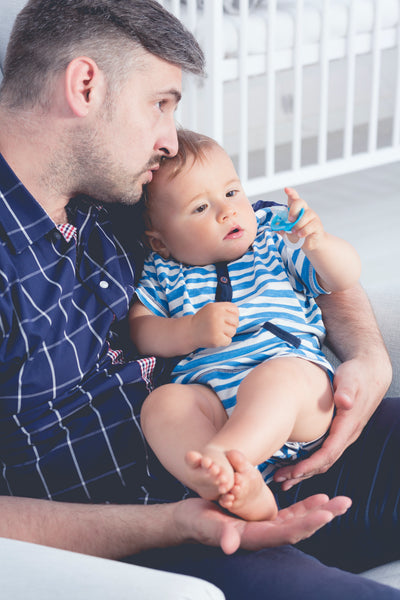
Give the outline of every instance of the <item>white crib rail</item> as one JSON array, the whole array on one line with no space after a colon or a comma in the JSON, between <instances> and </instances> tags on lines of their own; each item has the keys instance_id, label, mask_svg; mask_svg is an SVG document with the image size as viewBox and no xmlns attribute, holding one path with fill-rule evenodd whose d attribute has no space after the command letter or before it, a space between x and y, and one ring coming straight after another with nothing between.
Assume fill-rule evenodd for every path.
<instances>
[{"instance_id":1,"label":"white crib rail","mask_svg":"<svg viewBox=\"0 0 400 600\"><path fill-rule=\"evenodd\" d=\"M346 38L339 40L330 38L329 27L335 0L320 0L321 30L318 42L308 48L302 34L306 0L293 0L296 12L294 42L291 50L278 50L276 41L280 33L277 29L277 15L279 0L268 0L266 25L267 33L263 80L265 99L261 148L254 151L250 143L249 108L254 92L251 86L253 79L249 66L254 57L249 57L249 0L237 0L239 19L238 31L239 39L238 53L235 58L224 56L222 41L224 37L224 0L186 0L183 12L181 1L165 0L164 4L178 16L198 35L206 54L208 78L198 88L193 80L186 84L183 107L178 117L182 125L201 130L215 138L227 148L224 118L226 106L226 89L236 77L236 96L239 100L236 127L236 145L227 149L237 162L239 174L249 196L255 196L268 191L349 172L400 159L400 23L386 31L382 30L382 0L374 0L374 22L372 32L359 34L356 29L357 0L348 0L348 20ZM280 169L276 159L279 148L276 97L278 73L290 69L293 80L293 110L288 119L291 123L291 139L285 150L291 163ZM344 90L335 90L344 97L343 124L338 134L341 139L340 151L332 156L329 150L329 140L335 132L328 126L331 114L329 85L332 65L339 57L345 64ZM305 137L304 116L305 69L312 63L318 80L319 112L316 116L315 135L316 152L313 160L304 160ZM367 140L362 150L356 148L357 111L355 105L357 62L361 55L368 55L370 61L369 78L369 112L365 124L368 129ZM382 53L388 51L395 54L393 75L395 82L390 115L385 119L391 123L391 134L387 139L378 141L380 122L380 99L382 91ZM253 160L261 160L263 166L256 175L250 173Z\"/></svg>"}]
</instances>

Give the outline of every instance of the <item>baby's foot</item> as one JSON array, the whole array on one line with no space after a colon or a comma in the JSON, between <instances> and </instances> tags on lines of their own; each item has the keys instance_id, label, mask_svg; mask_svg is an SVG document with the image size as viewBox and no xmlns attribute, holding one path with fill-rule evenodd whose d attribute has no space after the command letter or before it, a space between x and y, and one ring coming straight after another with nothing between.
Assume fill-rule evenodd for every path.
<instances>
[{"instance_id":1,"label":"baby's foot","mask_svg":"<svg viewBox=\"0 0 400 600\"><path fill-rule=\"evenodd\" d=\"M242 518L249 520L269 520L275 518L277 511L276 503L273 495L271 491L265 483L260 472L246 459L242 453L236 450L231 450L225 454L234 471L234 484L228 492L220 496L219 503L222 507Z\"/></svg>"},{"instance_id":2,"label":"baby's foot","mask_svg":"<svg viewBox=\"0 0 400 600\"><path fill-rule=\"evenodd\" d=\"M223 450L213 446L207 446L202 452L196 451L191 451L186 454L185 461L190 470L188 485L199 494L202 498L210 500L215 500L219 498L221 494L225 494L232 488L234 481L234 476L232 467L230 463L227 459Z\"/></svg>"}]
</instances>

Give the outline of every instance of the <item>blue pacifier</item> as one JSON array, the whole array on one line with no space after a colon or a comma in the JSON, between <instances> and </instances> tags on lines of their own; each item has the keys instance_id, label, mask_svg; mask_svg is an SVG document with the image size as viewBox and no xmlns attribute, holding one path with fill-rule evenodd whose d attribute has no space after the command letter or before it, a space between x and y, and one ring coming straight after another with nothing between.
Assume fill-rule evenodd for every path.
<instances>
[{"instance_id":1,"label":"blue pacifier","mask_svg":"<svg viewBox=\"0 0 400 600\"><path fill-rule=\"evenodd\" d=\"M302 217L304 213L304 208L301 209L296 220L292 222L288 220L288 216L289 212L288 208L284 207L279 209L272 219L270 225L271 231L283 231L288 232L292 231L293 227L297 224Z\"/></svg>"}]
</instances>

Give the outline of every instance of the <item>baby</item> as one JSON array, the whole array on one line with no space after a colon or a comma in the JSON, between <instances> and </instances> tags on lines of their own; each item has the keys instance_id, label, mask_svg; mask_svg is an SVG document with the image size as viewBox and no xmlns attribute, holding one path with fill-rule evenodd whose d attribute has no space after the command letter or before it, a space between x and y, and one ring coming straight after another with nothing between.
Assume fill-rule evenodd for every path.
<instances>
[{"instance_id":1,"label":"baby","mask_svg":"<svg viewBox=\"0 0 400 600\"><path fill-rule=\"evenodd\" d=\"M356 283L360 274L360 259L351 245L325 231L317 214L291 189L286 189L290 220L294 222L303 208L304 213L290 233L283 236L271 229L271 221L279 207L273 205L254 210L244 192L233 164L226 152L212 138L180 129L178 156L163 161L148 187L146 205L147 239L152 251L145 264L135 303L130 311L130 334L140 353L179 358L172 372L172 382L154 390L145 401L141 415L143 432L158 458L173 475L204 498L218 501L221 506L242 518L257 520L275 518L277 507L268 483L282 461L293 460L319 447L329 428L333 414L332 369L320 349L324 331L320 311L314 299L317 295L347 289Z\"/></svg>"}]
</instances>

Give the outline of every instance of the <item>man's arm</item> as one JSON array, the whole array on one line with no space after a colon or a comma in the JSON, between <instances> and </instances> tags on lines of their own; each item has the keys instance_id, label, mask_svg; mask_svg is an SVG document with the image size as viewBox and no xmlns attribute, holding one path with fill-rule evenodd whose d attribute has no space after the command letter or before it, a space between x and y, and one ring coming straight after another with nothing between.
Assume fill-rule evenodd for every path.
<instances>
[{"instance_id":1,"label":"man's arm","mask_svg":"<svg viewBox=\"0 0 400 600\"><path fill-rule=\"evenodd\" d=\"M157 546L161 547L176 545L180 540L180 534L173 527L175 505L171 504L149 506L135 505L90 504L67 503L36 499L0 496L0 537L6 537L107 558L118 558Z\"/></svg>"},{"instance_id":2,"label":"man's arm","mask_svg":"<svg viewBox=\"0 0 400 600\"><path fill-rule=\"evenodd\" d=\"M220 546L228 555L240 548L254 550L297 542L310 536L317 530L348 509L352 502L348 498L338 497L330 500L324 495L316 495L279 512L275 521L247 522L224 513L213 503L200 499L189 499L177 503L151 506L125 505L95 505L66 503L24 498L0 497L0 537L22 540L49 546L101 557L119 559L152 548L159 548L197 542L212 546Z\"/></svg>"},{"instance_id":3,"label":"man's arm","mask_svg":"<svg viewBox=\"0 0 400 600\"><path fill-rule=\"evenodd\" d=\"M330 429L330 434L320 449L308 459L297 464L293 467L286 467L276 472L275 480L283 483L282 487L285 491L303 479L328 470L350 444L355 441L384 396L391 382L392 372L390 360L368 299L360 285L351 289L318 298L318 302L321 308L327 332L327 342L339 358L344 361L337 369L334 379L334 400L336 407L336 415Z\"/></svg>"},{"instance_id":4,"label":"man's arm","mask_svg":"<svg viewBox=\"0 0 400 600\"><path fill-rule=\"evenodd\" d=\"M342 361L346 361L355 358L361 358L373 364L376 360L382 361L383 370L381 376L382 396L390 384L392 374L389 357L371 305L366 294L361 285L357 285L352 288L343 292L320 296L317 301L322 311L327 333L326 342Z\"/></svg>"}]
</instances>

